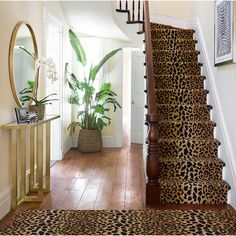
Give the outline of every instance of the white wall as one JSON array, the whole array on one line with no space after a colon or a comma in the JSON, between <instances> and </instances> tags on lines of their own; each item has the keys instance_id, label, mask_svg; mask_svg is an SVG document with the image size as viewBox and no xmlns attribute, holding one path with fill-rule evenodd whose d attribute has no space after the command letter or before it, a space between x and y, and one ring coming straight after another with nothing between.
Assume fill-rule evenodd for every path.
<instances>
[{"instance_id":1,"label":"white wall","mask_svg":"<svg viewBox=\"0 0 236 236\"><path fill-rule=\"evenodd\" d=\"M14 109L16 106L11 90L8 72L8 55L9 45L12 33L15 26L19 21L25 21L29 23L32 27L35 33L38 45L39 52L39 56L43 56L43 10L45 5L50 3L38 1L18 2L5 2L0 2L0 30L1 34L0 39L0 79L0 89L1 87L0 96L0 125L6 124L11 122L15 120L15 116ZM10 137L9 132L4 130L0 129L0 171L1 175L0 180L0 220L10 209ZM57 14L60 14L60 7L57 2L51 3L50 4L51 9Z\"/></svg>"}]
</instances>

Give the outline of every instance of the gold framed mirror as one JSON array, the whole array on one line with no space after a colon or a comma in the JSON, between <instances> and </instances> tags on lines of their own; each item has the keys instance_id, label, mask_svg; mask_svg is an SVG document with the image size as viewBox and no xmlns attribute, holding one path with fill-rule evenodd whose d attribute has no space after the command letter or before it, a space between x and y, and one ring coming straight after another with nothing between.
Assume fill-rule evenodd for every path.
<instances>
[{"instance_id":1,"label":"gold framed mirror","mask_svg":"<svg viewBox=\"0 0 236 236\"><path fill-rule=\"evenodd\" d=\"M35 69L36 60L38 57L38 51L36 39L34 32L32 28L28 23L22 21L18 22L13 31L10 43L9 54L9 75L11 87L12 92L17 106L23 107L27 107L30 101L25 99L25 96L33 96L36 94L38 85L38 79L37 72Z\"/></svg>"}]
</instances>

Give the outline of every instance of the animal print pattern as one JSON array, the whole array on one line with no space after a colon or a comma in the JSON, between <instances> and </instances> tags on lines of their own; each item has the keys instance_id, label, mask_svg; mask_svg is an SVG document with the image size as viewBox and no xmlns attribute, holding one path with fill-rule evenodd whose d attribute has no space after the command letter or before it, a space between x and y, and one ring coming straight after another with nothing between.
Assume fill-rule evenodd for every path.
<instances>
[{"instance_id":1,"label":"animal print pattern","mask_svg":"<svg viewBox=\"0 0 236 236\"><path fill-rule=\"evenodd\" d=\"M178 210L95 210L97 211L89 210L71 211L65 210L23 210L16 215L0 232L1 235L38 235L42 234L47 235L236 235L236 216L229 210L220 210L216 211L208 210L184 210L186 211Z\"/></svg>"},{"instance_id":2,"label":"animal print pattern","mask_svg":"<svg viewBox=\"0 0 236 236\"><path fill-rule=\"evenodd\" d=\"M204 81L205 77L201 75L201 68L202 64L198 61L198 51L196 51L196 42L193 38L193 30L178 29L173 27L155 24L151 24L151 28L156 95L156 102L160 120L157 127L159 133L158 148L158 152L160 168L159 179L162 203L215 204L227 203L227 193L230 188L227 183L222 180L222 170L224 163L217 158L219 142L214 139L214 128L216 124L210 121L210 110L212 107L207 105L207 95L208 91L204 90Z\"/></svg>"},{"instance_id":3,"label":"animal print pattern","mask_svg":"<svg viewBox=\"0 0 236 236\"><path fill-rule=\"evenodd\" d=\"M164 139L168 138L169 139L174 139L178 138L180 139L184 138L193 139L209 139L214 137L214 131L215 123L213 122L207 122L197 121L199 122L187 121L189 122L184 121L178 122L180 121L163 121L159 122L158 127L160 138Z\"/></svg>"},{"instance_id":4,"label":"animal print pattern","mask_svg":"<svg viewBox=\"0 0 236 236\"><path fill-rule=\"evenodd\" d=\"M160 158L160 175L162 179L170 179L187 180L194 181L205 180L209 180L213 179L220 180L222 179L222 169L224 165L222 161L217 158L213 159L204 159L196 158L193 160L174 159L172 158ZM214 169L214 171L211 170Z\"/></svg>"},{"instance_id":5,"label":"animal print pattern","mask_svg":"<svg viewBox=\"0 0 236 236\"><path fill-rule=\"evenodd\" d=\"M181 89L187 90L188 89L204 89L204 81L205 77L203 76L196 76L192 75L188 76L178 75L174 76L176 75L169 76L171 75L156 75L155 78L155 87L158 89L164 89L169 88L167 89L172 89L176 90Z\"/></svg>"},{"instance_id":6,"label":"animal print pattern","mask_svg":"<svg viewBox=\"0 0 236 236\"><path fill-rule=\"evenodd\" d=\"M193 40L193 36L194 30L189 29L191 30L172 29L151 29L151 37L155 39L164 40L184 40L182 39L189 40Z\"/></svg>"},{"instance_id":7,"label":"animal print pattern","mask_svg":"<svg viewBox=\"0 0 236 236\"><path fill-rule=\"evenodd\" d=\"M159 61L163 63L171 62L178 63L182 63L184 59L187 62L194 62L198 61L198 59L199 51L193 51L187 50L189 51L183 50L153 50L153 60L155 61Z\"/></svg>"},{"instance_id":8,"label":"animal print pattern","mask_svg":"<svg viewBox=\"0 0 236 236\"><path fill-rule=\"evenodd\" d=\"M167 29L175 29L175 27L169 25L159 24L154 23L150 22L151 31L152 30Z\"/></svg>"},{"instance_id":9,"label":"animal print pattern","mask_svg":"<svg viewBox=\"0 0 236 236\"><path fill-rule=\"evenodd\" d=\"M177 179L160 179L161 195L161 202L164 203L169 202L167 203L184 204L225 204L227 201L227 193L229 189L228 185L225 181L221 180L201 180L195 181L187 180L185 181Z\"/></svg>"},{"instance_id":10,"label":"animal print pattern","mask_svg":"<svg viewBox=\"0 0 236 236\"><path fill-rule=\"evenodd\" d=\"M202 104L206 104L206 98L208 91L204 90L196 90L198 89L192 90L182 90L164 89L158 89L160 90L156 90L156 98L157 104L162 104L177 105L188 104L186 105Z\"/></svg>"},{"instance_id":11,"label":"animal print pattern","mask_svg":"<svg viewBox=\"0 0 236 236\"><path fill-rule=\"evenodd\" d=\"M159 75L170 75L174 76L179 75L201 75L201 64L197 62L181 62L183 61L175 62L165 62L153 61L154 70L154 74Z\"/></svg>"},{"instance_id":12,"label":"animal print pattern","mask_svg":"<svg viewBox=\"0 0 236 236\"><path fill-rule=\"evenodd\" d=\"M196 47L197 40L192 40L194 39L188 40L179 39L177 40L168 40L152 39L152 48L154 51L159 50L174 50L193 51L197 48Z\"/></svg>"},{"instance_id":13,"label":"animal print pattern","mask_svg":"<svg viewBox=\"0 0 236 236\"><path fill-rule=\"evenodd\" d=\"M202 120L205 121L210 120L210 111L212 107L208 105L198 105L200 104L194 105L175 105L161 104L156 106L158 111L161 115L161 119L163 120L182 121L186 120L193 121L198 121Z\"/></svg>"},{"instance_id":14,"label":"animal print pattern","mask_svg":"<svg viewBox=\"0 0 236 236\"><path fill-rule=\"evenodd\" d=\"M190 160L196 158L217 158L218 154L218 147L220 144L219 140L213 139L207 139L203 140L193 139L159 139L158 142L159 149L158 150L158 156L161 157L169 157L181 159Z\"/></svg>"}]
</instances>

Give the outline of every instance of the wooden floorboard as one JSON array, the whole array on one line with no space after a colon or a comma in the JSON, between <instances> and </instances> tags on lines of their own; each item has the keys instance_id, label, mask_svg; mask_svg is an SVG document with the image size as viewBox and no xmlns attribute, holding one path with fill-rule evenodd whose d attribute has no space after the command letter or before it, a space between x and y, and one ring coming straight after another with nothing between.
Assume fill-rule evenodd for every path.
<instances>
[{"instance_id":1,"label":"wooden floorboard","mask_svg":"<svg viewBox=\"0 0 236 236\"><path fill-rule=\"evenodd\" d=\"M229 209L235 212L231 206L227 205L189 205L167 204L161 204L157 206L145 207L145 187L142 145L133 145L130 147L125 147L121 149L104 149L101 153L83 154L74 148L67 152L64 159L55 163L51 169L51 192L44 195L43 203L24 203L19 206L16 211L11 211L5 218L0 221L0 227L6 223L16 212L22 209L60 209L83 210L97 210L116 209L120 210L127 209L158 209L162 210L179 209L183 210L194 209L211 209L216 210L225 209Z\"/></svg>"}]
</instances>

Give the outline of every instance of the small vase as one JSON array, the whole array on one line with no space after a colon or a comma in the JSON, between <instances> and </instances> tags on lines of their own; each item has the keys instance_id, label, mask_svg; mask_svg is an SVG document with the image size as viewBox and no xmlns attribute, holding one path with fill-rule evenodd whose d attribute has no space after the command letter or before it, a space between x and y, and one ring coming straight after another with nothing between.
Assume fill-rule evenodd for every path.
<instances>
[{"instance_id":1,"label":"small vase","mask_svg":"<svg viewBox=\"0 0 236 236\"><path fill-rule=\"evenodd\" d=\"M39 105L29 105L29 111L36 112L37 112L38 118L39 120L43 120L44 119L45 109L45 105L41 104Z\"/></svg>"}]
</instances>

